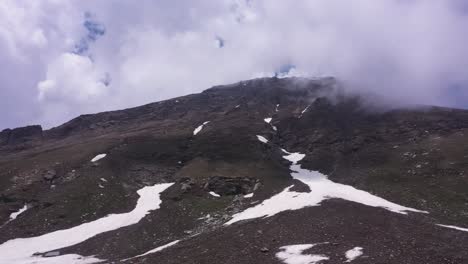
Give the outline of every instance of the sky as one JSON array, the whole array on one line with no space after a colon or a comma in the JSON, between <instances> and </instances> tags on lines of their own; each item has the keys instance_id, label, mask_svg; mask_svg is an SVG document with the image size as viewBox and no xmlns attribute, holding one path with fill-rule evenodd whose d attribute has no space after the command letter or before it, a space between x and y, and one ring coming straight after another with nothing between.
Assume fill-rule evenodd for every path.
<instances>
[{"instance_id":1,"label":"sky","mask_svg":"<svg viewBox=\"0 0 468 264\"><path fill-rule=\"evenodd\" d=\"M367 94L378 94L390 102L410 104L426 104L468 108L468 74L468 7L465 0L305 0L286 1L266 0L138 0L1 0L0 8L0 129L35 124L48 128L59 125L79 115L126 108L202 91L214 85L234 83L241 80L270 76L280 72L287 76L317 77L333 76L343 81L349 91Z\"/></svg>"}]
</instances>

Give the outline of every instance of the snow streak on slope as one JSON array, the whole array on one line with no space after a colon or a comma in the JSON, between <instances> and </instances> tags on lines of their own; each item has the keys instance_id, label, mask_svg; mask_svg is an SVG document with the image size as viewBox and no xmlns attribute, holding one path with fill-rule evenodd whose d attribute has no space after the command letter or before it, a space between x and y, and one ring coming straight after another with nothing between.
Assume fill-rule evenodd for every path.
<instances>
[{"instance_id":1,"label":"snow streak on slope","mask_svg":"<svg viewBox=\"0 0 468 264\"><path fill-rule=\"evenodd\" d=\"M108 155L106 154L98 154L98 155L94 157L91 161L92 162L96 162L106 157Z\"/></svg>"},{"instance_id":2,"label":"snow streak on slope","mask_svg":"<svg viewBox=\"0 0 468 264\"><path fill-rule=\"evenodd\" d=\"M345 256L347 259L346 263L347 262L350 262L354 260L363 254L362 249L364 248L360 247L356 247L352 249L345 252Z\"/></svg>"},{"instance_id":3,"label":"snow streak on slope","mask_svg":"<svg viewBox=\"0 0 468 264\"><path fill-rule=\"evenodd\" d=\"M194 129L196 130L193 131L193 135L196 135L203 129L204 125L208 124L210 121L207 121L205 122L201 125Z\"/></svg>"},{"instance_id":4,"label":"snow streak on slope","mask_svg":"<svg viewBox=\"0 0 468 264\"><path fill-rule=\"evenodd\" d=\"M450 225L445 225L437 224L437 225L442 227L454 229L460 231L468 232L468 228L464 228Z\"/></svg>"},{"instance_id":5,"label":"snow streak on slope","mask_svg":"<svg viewBox=\"0 0 468 264\"><path fill-rule=\"evenodd\" d=\"M212 191L210 191L209 194L215 197L220 197L220 195Z\"/></svg>"},{"instance_id":6,"label":"snow streak on slope","mask_svg":"<svg viewBox=\"0 0 468 264\"><path fill-rule=\"evenodd\" d=\"M10 216L10 221L16 219L17 217L18 216L24 212L28 209L28 206L25 204L23 207L16 212L12 213Z\"/></svg>"},{"instance_id":7,"label":"snow streak on slope","mask_svg":"<svg viewBox=\"0 0 468 264\"><path fill-rule=\"evenodd\" d=\"M170 187L173 183L167 183L145 187L137 191L140 197L137 202L136 206L131 212L120 214L112 214L94 221L82 224L78 226L64 230L60 230L39 236L28 238L19 238L8 241L0 245L0 263L7 263L16 264L31 263L32 260L37 260L37 257L31 258L32 254L39 252L40 253L71 246L82 242L101 233L111 231L123 227L138 223L150 211L158 209L161 203L160 193ZM46 258L52 261L54 258Z\"/></svg>"},{"instance_id":8,"label":"snow streak on slope","mask_svg":"<svg viewBox=\"0 0 468 264\"><path fill-rule=\"evenodd\" d=\"M154 253L161 251L176 244L180 242L180 240L176 240L176 241L171 242L167 244L156 248L139 255L135 256L131 258L126 259L123 261L136 258L140 257Z\"/></svg>"},{"instance_id":9,"label":"snow streak on slope","mask_svg":"<svg viewBox=\"0 0 468 264\"><path fill-rule=\"evenodd\" d=\"M324 200L332 198L338 198L374 207L380 207L396 213L404 214L408 211L423 213L428 212L418 210L393 203L364 191L356 189L352 186L336 183L330 180L324 175L317 171L309 171L296 164L306 156L300 153L292 153L282 150L289 155L282 157L294 163L290 166L291 172L291 176L309 186L311 192L299 192L291 191L292 186L288 187L280 193L264 201L260 204L233 215L233 218L224 225L228 225L243 220L264 217L269 217L284 211L291 210L296 210L310 206L318 206Z\"/></svg>"},{"instance_id":10,"label":"snow streak on slope","mask_svg":"<svg viewBox=\"0 0 468 264\"><path fill-rule=\"evenodd\" d=\"M309 105L304 109L302 110L300 115L299 118L301 118L306 111L307 113L307 111L311 105Z\"/></svg>"},{"instance_id":11,"label":"snow streak on slope","mask_svg":"<svg viewBox=\"0 0 468 264\"><path fill-rule=\"evenodd\" d=\"M266 144L267 142L268 144L268 141L265 137L258 135L257 134L257 139L261 142Z\"/></svg>"},{"instance_id":12,"label":"snow streak on slope","mask_svg":"<svg viewBox=\"0 0 468 264\"><path fill-rule=\"evenodd\" d=\"M282 251L276 254L276 257L282 261L287 264L316 264L322 261L330 259L328 257L323 255L307 254L303 254L303 250L304 251L309 249L319 244L303 244L299 245L294 245L284 246L280 248Z\"/></svg>"}]
</instances>

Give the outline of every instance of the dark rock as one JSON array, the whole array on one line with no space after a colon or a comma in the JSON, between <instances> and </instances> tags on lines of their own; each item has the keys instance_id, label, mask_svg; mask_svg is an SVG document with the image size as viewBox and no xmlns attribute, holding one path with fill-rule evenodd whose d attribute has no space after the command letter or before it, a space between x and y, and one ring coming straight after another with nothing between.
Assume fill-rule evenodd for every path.
<instances>
[{"instance_id":1,"label":"dark rock","mask_svg":"<svg viewBox=\"0 0 468 264\"><path fill-rule=\"evenodd\" d=\"M60 255L60 252L58 251L51 251L46 253L42 256L45 257L55 257Z\"/></svg>"},{"instance_id":2,"label":"dark rock","mask_svg":"<svg viewBox=\"0 0 468 264\"><path fill-rule=\"evenodd\" d=\"M8 196L4 194L0 194L0 202L7 203L15 202L16 200L17 199Z\"/></svg>"},{"instance_id":3,"label":"dark rock","mask_svg":"<svg viewBox=\"0 0 468 264\"><path fill-rule=\"evenodd\" d=\"M19 144L37 140L41 140L43 135L42 132L42 127L38 125L33 125L35 126L31 126L16 128L10 131L8 140L8 144L11 145ZM1 138L0 141L2 141Z\"/></svg>"},{"instance_id":4,"label":"dark rock","mask_svg":"<svg viewBox=\"0 0 468 264\"><path fill-rule=\"evenodd\" d=\"M43 176L43 178L47 181L51 181L56 178L57 174L55 170L47 170Z\"/></svg>"},{"instance_id":5,"label":"dark rock","mask_svg":"<svg viewBox=\"0 0 468 264\"><path fill-rule=\"evenodd\" d=\"M8 142L10 137L11 131L11 129L6 129L0 132L0 146L8 144Z\"/></svg>"},{"instance_id":6,"label":"dark rock","mask_svg":"<svg viewBox=\"0 0 468 264\"><path fill-rule=\"evenodd\" d=\"M187 192L187 191L191 190L192 186L188 183L181 183L181 189L183 192Z\"/></svg>"},{"instance_id":7,"label":"dark rock","mask_svg":"<svg viewBox=\"0 0 468 264\"><path fill-rule=\"evenodd\" d=\"M253 191L253 192L257 190L261 187L261 184L262 183L259 182L255 183L255 184L252 191Z\"/></svg>"},{"instance_id":8,"label":"dark rock","mask_svg":"<svg viewBox=\"0 0 468 264\"><path fill-rule=\"evenodd\" d=\"M300 192L308 193L312 191L311 190L309 186L298 180L294 180L294 186L290 189L291 191Z\"/></svg>"},{"instance_id":9,"label":"dark rock","mask_svg":"<svg viewBox=\"0 0 468 264\"><path fill-rule=\"evenodd\" d=\"M207 189L216 193L220 195L231 195L246 194L252 192L255 184L255 179L246 177L242 178L233 178L217 176L212 176L208 181L206 185L205 185Z\"/></svg>"},{"instance_id":10,"label":"dark rock","mask_svg":"<svg viewBox=\"0 0 468 264\"><path fill-rule=\"evenodd\" d=\"M43 202L42 204L42 208L47 208L53 205L53 203L51 202L45 201L47 202Z\"/></svg>"},{"instance_id":11,"label":"dark rock","mask_svg":"<svg viewBox=\"0 0 468 264\"><path fill-rule=\"evenodd\" d=\"M184 177L179 180L182 192L187 192L191 190L194 183L192 179L187 177Z\"/></svg>"}]
</instances>

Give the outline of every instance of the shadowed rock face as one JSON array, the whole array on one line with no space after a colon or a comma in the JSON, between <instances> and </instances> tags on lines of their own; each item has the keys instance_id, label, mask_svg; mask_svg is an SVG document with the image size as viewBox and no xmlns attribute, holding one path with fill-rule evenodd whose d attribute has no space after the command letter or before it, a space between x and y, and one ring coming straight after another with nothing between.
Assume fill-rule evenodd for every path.
<instances>
[{"instance_id":1,"label":"shadowed rock face","mask_svg":"<svg viewBox=\"0 0 468 264\"><path fill-rule=\"evenodd\" d=\"M252 192L256 183L255 179L251 178L234 178L214 176L208 180L205 189L212 191L220 195L238 195L247 194Z\"/></svg>"},{"instance_id":2,"label":"shadowed rock face","mask_svg":"<svg viewBox=\"0 0 468 264\"><path fill-rule=\"evenodd\" d=\"M264 78L210 88L204 92L124 110L81 116L55 128L44 131L38 126L0 131L0 227L0 243L19 237L32 237L94 221L110 214L126 213L133 209L138 199L137 189L159 183L176 183L161 194L161 208L151 212L135 225L100 234L77 245L52 250L61 254L94 255L102 259L117 262L178 240L177 244L156 253L130 260L123 263L282 263L275 256L281 246L329 242L315 246L303 254L322 254L330 258L329 263L346 262L345 252L355 247L363 247L363 255L351 263L468 263L468 233L438 226L442 224L468 228L468 159L468 111L435 107L382 110L357 96L344 95L333 78L316 80ZM280 149L306 154L300 162L302 168L321 172L337 183L346 184L401 205L430 212L426 214L411 213L404 215L339 199L326 200L319 205L224 226L234 214L256 205L290 187L291 192L303 193L314 192L307 185L291 177L290 163L282 157L287 154ZM12 221L8 222L10 214L22 208L26 203L29 208ZM97 154L108 154L96 163L90 162ZM201 131L194 136L193 130L207 121ZM259 142L257 134L267 139L267 143ZM264 118L273 118L269 124Z\"/></svg>"},{"instance_id":3,"label":"shadowed rock face","mask_svg":"<svg viewBox=\"0 0 468 264\"><path fill-rule=\"evenodd\" d=\"M11 133L11 129L6 129L0 132L0 146L2 146L8 144L9 138Z\"/></svg>"},{"instance_id":4,"label":"shadowed rock face","mask_svg":"<svg viewBox=\"0 0 468 264\"><path fill-rule=\"evenodd\" d=\"M0 132L0 146L9 145L16 145L35 142L39 143L42 139L42 127L38 125L34 125L36 126L31 126L23 127L12 129L6 129Z\"/></svg>"}]
</instances>

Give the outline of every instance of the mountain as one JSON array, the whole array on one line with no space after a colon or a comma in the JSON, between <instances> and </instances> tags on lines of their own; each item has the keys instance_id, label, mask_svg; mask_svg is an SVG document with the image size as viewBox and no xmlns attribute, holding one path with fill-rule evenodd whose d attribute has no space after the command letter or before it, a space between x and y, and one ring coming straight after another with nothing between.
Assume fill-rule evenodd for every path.
<instances>
[{"instance_id":1,"label":"mountain","mask_svg":"<svg viewBox=\"0 0 468 264\"><path fill-rule=\"evenodd\" d=\"M468 122L468 111L429 106L380 110L363 97L346 94L334 79L263 78L210 88L203 92L124 110L81 116L55 128L43 131L40 125L0 131L0 263L212 263L438 263L468 263Z\"/></svg>"}]
</instances>

